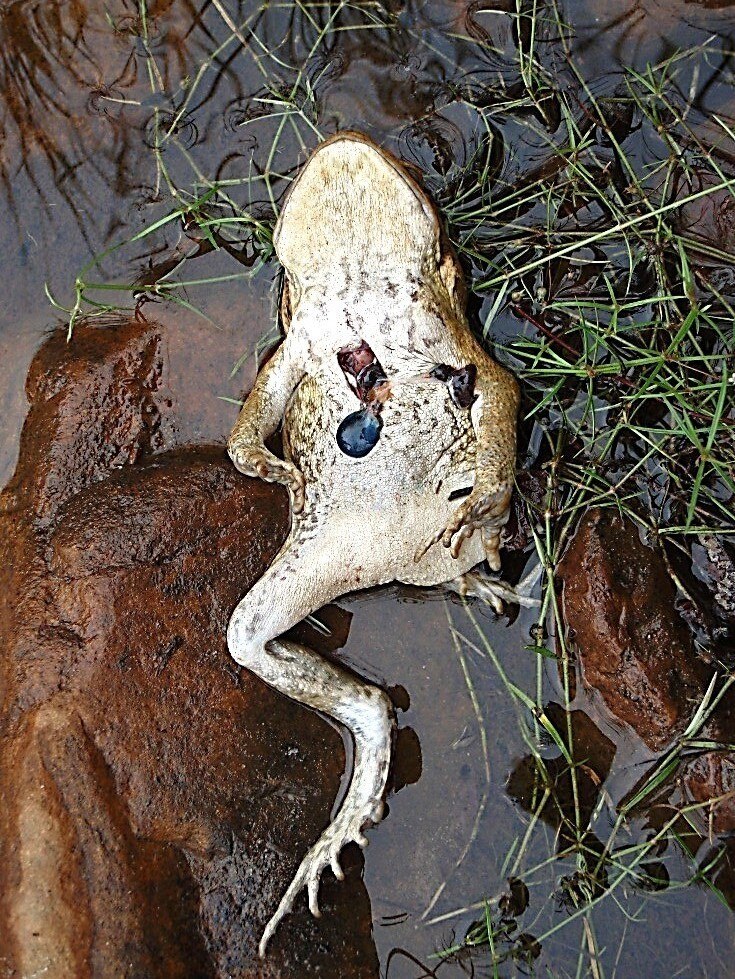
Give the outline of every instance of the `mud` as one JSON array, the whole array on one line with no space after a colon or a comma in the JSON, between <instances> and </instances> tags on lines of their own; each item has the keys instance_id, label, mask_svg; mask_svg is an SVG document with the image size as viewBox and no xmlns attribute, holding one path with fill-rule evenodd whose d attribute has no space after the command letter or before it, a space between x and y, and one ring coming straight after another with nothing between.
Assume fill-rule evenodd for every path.
<instances>
[{"instance_id":1,"label":"mud","mask_svg":"<svg viewBox=\"0 0 735 979\"><path fill-rule=\"evenodd\" d=\"M341 736L311 712L281 698L247 672L235 669L225 648L226 623L235 604L271 560L287 532L287 500L279 489L237 475L219 447L170 450L177 427L170 405L188 391L170 389L159 331L154 324L118 323L115 328L81 327L71 348L59 334L51 338L34 361L27 389L31 400L18 469L1 499L3 704L0 775L3 796L0 871L0 975L209 977L377 975L369 902L361 877L362 856L346 852L347 881L338 886L328 873L322 888L323 920L315 923L303 902L275 938L266 965L255 958L258 936L305 849L327 823L344 769Z\"/></svg>"}]
</instances>

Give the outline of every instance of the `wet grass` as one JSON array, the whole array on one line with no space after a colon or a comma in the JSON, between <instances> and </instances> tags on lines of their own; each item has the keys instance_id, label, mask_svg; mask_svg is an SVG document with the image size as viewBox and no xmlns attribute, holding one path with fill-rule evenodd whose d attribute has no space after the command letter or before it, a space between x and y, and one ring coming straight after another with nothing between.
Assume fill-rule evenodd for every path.
<instances>
[{"instance_id":1,"label":"wet grass","mask_svg":"<svg viewBox=\"0 0 735 979\"><path fill-rule=\"evenodd\" d=\"M517 709L520 734L534 760L538 803L531 809L527 833L509 854L504 873L532 888L538 878L547 882L549 902L558 902L568 913L552 925L521 933L515 916L498 909L506 894L456 910L456 914L474 910L480 915L463 939L442 954L461 963L469 948L483 950L494 976L510 958L531 968L540 948L558 932L576 924L579 944L578 975L602 976L611 951L602 956L595 937L595 913L603 903L618 902L618 889L654 887L645 872L666 839L677 839L687 853L686 833L697 834L692 816L709 804L671 804L657 831L643 841L630 843L636 815L668 795L683 759L704 751L733 749L701 738L702 725L734 680L726 668L716 675L685 732L651 768L630 798L613 801L602 792L591 815L580 808L576 775L584 761L575 757L571 727L555 726L543 709L549 695L542 663L549 644L557 651L568 718L573 667L553 572L579 514L590 506L612 506L646 529L650 540L686 551L703 532L734 535L735 453L735 312L716 275L735 262L734 256L698 236L696 223L681 219L696 203L726 214L735 200L732 129L725 119L714 118L721 131L717 145L706 145L688 119L696 87L684 99L679 78L710 53L704 48L680 52L641 73L629 70L612 98L596 98L574 66L569 33L554 5L543 29L535 21L531 37L554 31L565 53L562 70L570 85L554 85L548 67L535 60L532 42L521 59L527 126L549 148L548 160L540 170L504 187L501 175L478 166L479 152L442 192L456 247L475 269L474 289L493 301L482 331L492 337L494 319L509 308L523 325L512 338L494 346L525 383L525 422L535 432L546 490L541 504L525 499L538 557L546 571L536 635L539 654L536 691L522 691L509 679L470 606L464 610L470 625L462 644L489 659ZM548 804L556 805L564 844L547 860L529 866L526 850ZM517 91L505 100L500 93L490 109L474 102L491 140L498 121L518 106ZM550 739L568 767L568 797L562 802L541 746ZM709 874L723 855L715 852L710 866L694 866L689 877L661 883L668 889L702 883L717 892ZM633 126L648 137L647 158L629 156L625 142ZM552 110L559 120L552 135L545 124ZM611 822L613 827L602 840L592 833ZM548 887L549 861L555 864L555 881ZM450 911L433 920L452 921Z\"/></svg>"},{"instance_id":2,"label":"wet grass","mask_svg":"<svg viewBox=\"0 0 735 979\"><path fill-rule=\"evenodd\" d=\"M523 381L522 443L530 447L522 463L542 489L523 498L536 556L544 568L538 619L525 655L535 657L535 686L525 691L511 680L471 605L451 612L450 627L481 733L487 781L463 860L486 810L490 785L486 719L472 683L468 655L491 667L516 711L519 734L534 764L536 787L524 834L508 847L502 875L544 896L521 931L512 893L473 895L463 907L434 914L441 888L425 911L426 923L443 924L477 912L477 921L426 970L432 976L450 961L497 977L506 966L530 971L544 943L568 929L577 945L577 975L603 976L618 952L598 948L594 915L609 902L632 919L630 895L699 884L716 891L709 865L693 865L689 875L673 881L660 859L663 841L676 841L685 854L697 832L694 817L706 804L670 804L667 792L682 762L699 752L728 749L701 736L706 719L734 680L725 668L718 672L681 737L645 774L627 799L611 799L602 788L592 813L581 805L570 711L575 677L553 572L581 513L591 505L613 507L633 519L659 546L687 553L705 532L732 536L735 489L735 317L732 269L735 257L719 245L717 226L735 208L735 135L727 118L715 116L706 136L697 110L697 66L721 54L715 42L675 53L642 71L626 70L614 91L597 94L575 62L573 36L557 3L519 3L504 14L515 25L515 60L491 79L481 74L452 82L453 104L463 107L466 151L461 161L434 146L424 179L444 213L449 234L469 273L480 334ZM212 1L230 34L195 71L185 92L166 93L149 43L147 10L141 1L136 31L146 51L150 91L167 107L154 109L151 130L159 213L142 231L97 256L78 274L70 306L51 299L67 318L70 337L78 320L123 308L140 313L148 301L168 301L198 312L196 289L251 275L272 259L272 230L281 196L292 177L295 161L281 150L288 140L306 151L327 135L320 117L320 86L327 76L335 38L340 32L396 30L393 18L378 3L281 4L292 26L274 45L264 25L265 5L237 23L224 2ZM264 162L240 179L215 179L200 167L181 136L199 86L222 52L239 44L257 61L263 84L239 123L268 133ZM174 227L180 230L177 248L130 281L106 280L104 271ZM242 268L206 278L188 272L203 251L224 252ZM560 671L566 714L562 724L547 714L549 656ZM543 859L536 859L536 836L550 808L555 810L555 843ZM509 144L519 134L535 148L536 166L525 169ZM464 38L482 61L492 50L487 34L474 28ZM173 145L191 179L173 179L164 149ZM566 797L559 798L560 773L549 771L549 744L561 757ZM662 809L655 831L642 835L640 812ZM566 912L550 924L550 906Z\"/></svg>"},{"instance_id":3,"label":"wet grass","mask_svg":"<svg viewBox=\"0 0 735 979\"><path fill-rule=\"evenodd\" d=\"M283 143L293 137L303 152L315 146L327 135L319 129L316 90L327 67L318 67L333 37L344 31L389 29L393 19L376 0L340 0L336 3L308 4L289 2L258 7L238 24L223 3L213 0L213 6L231 33L202 62L183 90L173 94L167 92L150 43L147 0L139 0L137 20L127 28L144 50L151 99L166 106L155 105L149 123L147 140L155 161L155 186L150 200L162 213L139 232L94 256L77 274L72 305L66 306L46 289L50 303L67 318L69 339L80 320L115 313L139 313L143 304L166 300L208 318L192 297L198 287L208 287L254 276L272 256L272 234L279 211L279 201L293 176L293 165L282 173L277 165ZM240 45L262 73L262 89L251 98L235 124L241 128L269 126L268 150L264 161L244 176L217 180L203 170L187 145L188 114L208 73L217 74L222 56L235 45ZM177 250L181 261L153 263L143 273L127 281L102 278L112 256L116 267L130 263L130 248L151 238L150 256L156 254L162 229L175 223L181 230ZM188 258L199 256L203 242L234 257L246 270L225 275L189 278L176 275ZM264 14L273 8L283 10L288 25L277 46L271 46ZM177 155L177 170L186 173L185 181L174 179L165 154L171 147Z\"/></svg>"},{"instance_id":4,"label":"wet grass","mask_svg":"<svg viewBox=\"0 0 735 979\"><path fill-rule=\"evenodd\" d=\"M533 762L536 784L534 801L529 808L526 833L509 848L502 871L510 886L497 894L430 918L428 924L448 923L471 912L481 915L458 943L450 944L437 957L441 960L463 962L469 949L486 953L493 969L510 960L530 966L549 939L575 924L579 925L580 962L585 961L588 975L604 975L594 935L594 913L609 901L622 911L632 892L673 891L698 884L706 887L726 905L728 901L711 880L711 873L723 859L723 852L716 849L703 864L697 865L690 840L701 841L701 825L692 818L731 796L731 792L705 802L671 804L669 798L671 784L681 763L705 751L733 751L735 746L702 738L702 728L735 681L732 675L722 677L716 673L684 732L662 756L655 761L630 795L618 801L601 792L593 811L585 814L580 804L577 774L586 768L586 758L576 757L572 730L555 724L544 709L544 687L540 676L536 699L511 681L471 605L465 605L464 613L472 629L463 634L452 620L452 632L459 644L490 663L517 710L519 732ZM556 850L537 862L529 856L534 835L552 807L557 825ZM552 575L545 596L551 596L567 701L565 715L569 719L569 674L571 666ZM657 859L672 839L693 860L690 876L672 881L665 864ZM661 816L655 832L634 843L642 815L653 811L658 804ZM535 890L537 905L533 920L518 921L528 907L527 890ZM556 745L565 766L550 772L548 745ZM513 901L513 894L520 884L526 892L525 902ZM566 914L549 925L548 907ZM547 894L538 907L538 890ZM597 835L604 826L611 827L605 836ZM559 794L560 780L564 782L564 792ZM615 892L628 890L625 898Z\"/></svg>"}]
</instances>

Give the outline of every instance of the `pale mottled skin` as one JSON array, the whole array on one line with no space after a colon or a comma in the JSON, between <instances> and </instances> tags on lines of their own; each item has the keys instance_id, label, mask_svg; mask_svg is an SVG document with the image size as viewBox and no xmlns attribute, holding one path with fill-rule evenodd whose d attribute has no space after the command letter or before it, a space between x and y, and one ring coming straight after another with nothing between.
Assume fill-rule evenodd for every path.
<instances>
[{"instance_id":1,"label":"pale mottled skin","mask_svg":"<svg viewBox=\"0 0 735 979\"><path fill-rule=\"evenodd\" d=\"M450 582L460 590L477 590L478 578L467 573L486 558L493 570L499 570L499 532L506 520L513 477L518 389L514 378L483 351L467 328L461 270L444 244L433 204L397 161L359 134L341 134L319 146L294 183L274 232L275 249L286 273L282 317L287 336L256 380L229 440L230 457L241 472L286 484L292 497L292 528L288 539L268 571L239 604L229 625L228 644L234 658L281 692L331 716L350 730L356 747L350 788L336 817L307 855L264 934L260 953L301 887L307 887L311 909L315 914L321 870L330 865L338 876L340 849L351 839L365 845L362 829L380 819L390 757L393 711L386 694L302 646L278 639L289 627L344 593L396 580L425 586ZM338 349L367 341L390 379L423 374L435 364L477 365L476 401L470 411L454 406L443 384L430 381L399 384L382 410L383 428L378 445L362 459L345 456L334 441L339 422L359 405L337 362ZM285 462L268 453L263 441L282 425ZM451 492L473 486L465 500L450 502Z\"/></svg>"}]
</instances>

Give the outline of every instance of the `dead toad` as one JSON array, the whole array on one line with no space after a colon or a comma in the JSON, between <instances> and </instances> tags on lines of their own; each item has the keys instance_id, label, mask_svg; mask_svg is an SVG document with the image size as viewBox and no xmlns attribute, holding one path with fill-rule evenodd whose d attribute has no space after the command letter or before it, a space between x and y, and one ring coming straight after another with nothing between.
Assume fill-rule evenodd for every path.
<instances>
[{"instance_id":1,"label":"dead toad","mask_svg":"<svg viewBox=\"0 0 735 979\"><path fill-rule=\"evenodd\" d=\"M365 847L364 829L381 820L394 724L392 704L384 692L299 644L277 638L311 613L345 593L397 581L426 587L446 583L465 594L481 594L498 607L504 585L472 569L486 560L495 572L500 569L499 533L507 517L513 479L518 388L514 378L483 351L468 329L462 273L444 239L433 203L397 160L360 133L342 133L322 144L309 159L290 190L275 229L274 244L286 274L281 309L285 339L258 376L231 435L228 452L239 472L286 485L292 504L292 531L270 568L238 605L228 627L228 645L233 658L280 692L331 717L350 730L354 743L351 784L334 819L308 852L261 937L261 956L279 921L290 912L296 894L306 886L311 912L317 916L320 875L328 865L340 880L339 851L352 840ZM270 452L263 443L282 425L283 461Z\"/></svg>"}]
</instances>

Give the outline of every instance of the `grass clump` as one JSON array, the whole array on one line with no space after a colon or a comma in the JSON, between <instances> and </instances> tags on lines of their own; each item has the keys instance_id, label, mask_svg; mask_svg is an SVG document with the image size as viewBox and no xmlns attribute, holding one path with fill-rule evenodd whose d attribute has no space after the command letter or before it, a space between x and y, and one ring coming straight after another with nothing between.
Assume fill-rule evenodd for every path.
<instances>
[{"instance_id":1,"label":"grass clump","mask_svg":"<svg viewBox=\"0 0 735 979\"><path fill-rule=\"evenodd\" d=\"M506 153L496 168L479 166L480 153L437 192L444 199L455 245L473 267L475 292L486 298L483 334L500 336L494 347L523 380L527 463L542 483L541 501L524 500L539 560L546 570L533 648L539 652L535 690L525 691L512 681L471 608L466 608L471 634L461 635L462 646L489 661L516 706L520 733L532 759L536 787L525 834L509 851L505 870L547 896L525 935L541 946L575 926L579 944L577 975L603 976L607 952L598 945L594 924L601 905L627 915L632 895L704 885L725 902L713 881L726 851L717 845L697 866L703 812L722 800L686 804L669 802L682 763L704 752L730 752L734 747L702 737L702 727L735 680L727 665L718 670L684 734L648 770L628 798L612 799L602 789L592 812L582 804L579 778L586 762L575 749L570 722L576 669L567 641L553 572L580 514L590 506L611 506L630 517L663 549L689 555L692 544L711 532L725 539L735 534L735 318L732 268L735 262L721 229L733 227L735 135L727 120L715 115L717 139L706 143L692 108L699 91L684 82L715 49L714 43L674 54L644 71L627 70L612 95L596 96L575 64L571 36L555 4L534 7L534 37L555 38L554 53L544 64L530 47L521 55L520 82L512 91L499 87L493 100L466 87L461 97L474 108L488 140L502 140L508 114L524 111L523 123L543 160L528 172L514 171ZM442 954L450 957L483 948L494 976L509 956L499 924L487 914ZM558 660L566 719L551 721L543 705L561 690L543 666L551 645ZM536 861L528 856L552 807L557 834L551 853ZM672 839L695 866L686 873L675 857L678 880L656 858ZM552 740L559 763L552 774L544 744ZM446 911L432 921L451 923L454 913ZM655 832L650 830L652 812L660 813ZM478 901L460 912L491 907ZM559 920L549 918L554 902Z\"/></svg>"}]
</instances>

